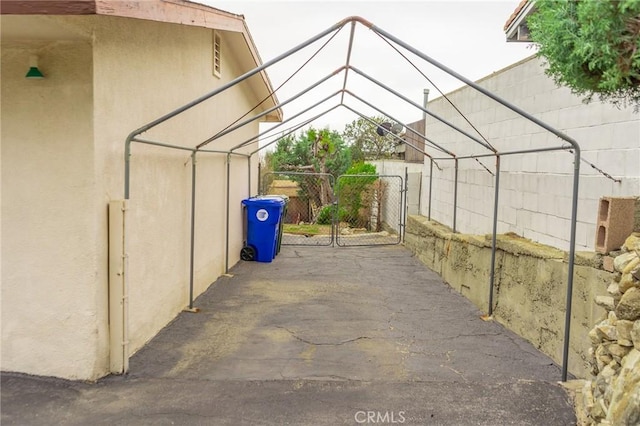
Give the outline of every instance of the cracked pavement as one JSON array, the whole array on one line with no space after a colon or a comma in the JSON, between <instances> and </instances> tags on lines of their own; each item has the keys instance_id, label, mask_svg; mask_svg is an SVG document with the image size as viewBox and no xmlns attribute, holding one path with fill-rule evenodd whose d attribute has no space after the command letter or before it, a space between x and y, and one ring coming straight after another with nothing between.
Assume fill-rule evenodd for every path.
<instances>
[{"instance_id":1,"label":"cracked pavement","mask_svg":"<svg viewBox=\"0 0 640 426\"><path fill-rule=\"evenodd\" d=\"M528 343L496 322L480 320L481 312L400 246L354 248L285 247L272 264L241 262L195 301L200 313L183 313L131 358L129 375L107 377L94 384L2 373L2 424L210 424L311 425L363 423L360 412L375 412L377 423L464 425L476 424L557 425L575 424L575 417L566 393L559 384L560 368Z\"/></svg>"}]
</instances>

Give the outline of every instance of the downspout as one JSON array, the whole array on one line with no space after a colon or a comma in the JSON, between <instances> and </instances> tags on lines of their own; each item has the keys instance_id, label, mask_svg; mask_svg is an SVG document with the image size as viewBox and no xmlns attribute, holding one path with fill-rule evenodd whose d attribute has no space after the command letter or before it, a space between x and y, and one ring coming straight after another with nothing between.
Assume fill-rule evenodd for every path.
<instances>
[{"instance_id":1,"label":"downspout","mask_svg":"<svg viewBox=\"0 0 640 426\"><path fill-rule=\"evenodd\" d=\"M425 135L425 150L426 148L426 144L427 122L427 115L426 110L428 106L428 101L430 91L426 87L423 91L423 108L424 106L423 115L423 125L424 123L423 135ZM429 187L428 206L428 212L427 217L430 222L431 218L431 205L432 197L431 199L432 189L432 185L433 163L434 163L433 159L430 159Z\"/></svg>"},{"instance_id":2,"label":"downspout","mask_svg":"<svg viewBox=\"0 0 640 426\"><path fill-rule=\"evenodd\" d=\"M426 88L423 91L423 105L424 109L423 111L424 131L425 136L426 134L427 115L426 110L428 105L428 101L430 90Z\"/></svg>"}]
</instances>

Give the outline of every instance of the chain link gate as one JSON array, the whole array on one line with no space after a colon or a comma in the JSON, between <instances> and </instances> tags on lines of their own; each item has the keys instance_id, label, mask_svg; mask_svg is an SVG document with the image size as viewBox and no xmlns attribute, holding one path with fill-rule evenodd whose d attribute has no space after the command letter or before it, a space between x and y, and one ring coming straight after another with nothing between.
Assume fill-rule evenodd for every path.
<instances>
[{"instance_id":1,"label":"chain link gate","mask_svg":"<svg viewBox=\"0 0 640 426\"><path fill-rule=\"evenodd\" d=\"M381 175L341 175L336 183L332 175L319 173L287 172L269 172L262 177L260 195L284 195L289 198L283 224L282 245L330 246L335 243L340 247L400 244L404 223L403 207L405 190L402 177Z\"/></svg>"},{"instance_id":2,"label":"chain link gate","mask_svg":"<svg viewBox=\"0 0 640 426\"><path fill-rule=\"evenodd\" d=\"M282 241L282 245L296 245L329 246L334 244L334 222L333 213L335 202L334 190L335 180L333 175L318 173L284 172L271 172L265 174L262 180L261 189L261 195L284 195L288 197L288 201L284 218Z\"/></svg>"},{"instance_id":3,"label":"chain link gate","mask_svg":"<svg viewBox=\"0 0 640 426\"><path fill-rule=\"evenodd\" d=\"M364 246L400 244L404 223L403 201L404 190L402 177L398 176L376 175L343 175L338 178L336 192L337 196L336 215L336 242L338 246Z\"/></svg>"}]
</instances>

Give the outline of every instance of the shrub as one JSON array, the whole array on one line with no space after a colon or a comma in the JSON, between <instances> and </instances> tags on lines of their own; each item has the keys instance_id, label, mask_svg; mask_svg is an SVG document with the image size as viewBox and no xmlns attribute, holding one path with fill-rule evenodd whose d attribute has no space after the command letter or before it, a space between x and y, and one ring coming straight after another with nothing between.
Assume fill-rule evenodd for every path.
<instances>
[{"instance_id":1,"label":"shrub","mask_svg":"<svg viewBox=\"0 0 640 426\"><path fill-rule=\"evenodd\" d=\"M337 206L331 205L325 205L320 211L316 219L316 223L323 225L328 225L332 224L336 207ZM338 216L339 221L342 221L347 215L347 211L341 207Z\"/></svg>"},{"instance_id":2,"label":"shrub","mask_svg":"<svg viewBox=\"0 0 640 426\"><path fill-rule=\"evenodd\" d=\"M319 224L323 225L327 225L332 223L333 219L334 206L332 205L325 205L320 211L316 219L316 223Z\"/></svg>"}]
</instances>

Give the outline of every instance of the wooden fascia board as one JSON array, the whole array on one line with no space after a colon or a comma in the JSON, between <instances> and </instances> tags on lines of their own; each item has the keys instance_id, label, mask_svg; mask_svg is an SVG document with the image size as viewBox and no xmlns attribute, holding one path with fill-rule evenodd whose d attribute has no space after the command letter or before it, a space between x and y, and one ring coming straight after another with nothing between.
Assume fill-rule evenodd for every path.
<instances>
[{"instance_id":1,"label":"wooden fascia board","mask_svg":"<svg viewBox=\"0 0 640 426\"><path fill-rule=\"evenodd\" d=\"M243 20L244 29L243 34L248 48L254 60L256 67L262 64L262 60L258 52L246 22ZM273 113L266 116L268 122L281 122L283 119L283 113L280 107ZM260 74L264 84L271 94L274 90L271 82L265 69ZM278 105L279 103L278 99L275 93L270 96L274 106Z\"/></svg>"},{"instance_id":2,"label":"wooden fascia board","mask_svg":"<svg viewBox=\"0 0 640 426\"><path fill-rule=\"evenodd\" d=\"M119 0L96 0L96 14L101 15L131 18L186 25L238 32L242 31L244 20L242 16L235 15L194 3L182 1L168 0L145 1Z\"/></svg>"},{"instance_id":3,"label":"wooden fascia board","mask_svg":"<svg viewBox=\"0 0 640 426\"><path fill-rule=\"evenodd\" d=\"M4 14L41 15L100 15L132 18L211 28L228 31L243 32L245 26L243 17L214 8L182 0L50 0L3 0L0 4L0 13Z\"/></svg>"},{"instance_id":4,"label":"wooden fascia board","mask_svg":"<svg viewBox=\"0 0 640 426\"><path fill-rule=\"evenodd\" d=\"M96 4L95 0L3 0L0 3L0 14L11 15L88 15L96 13Z\"/></svg>"}]
</instances>

